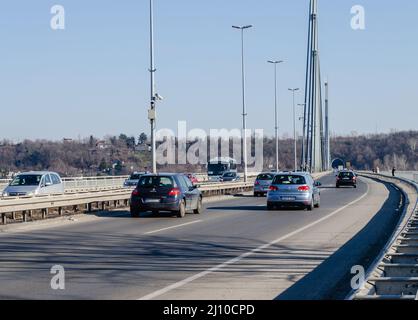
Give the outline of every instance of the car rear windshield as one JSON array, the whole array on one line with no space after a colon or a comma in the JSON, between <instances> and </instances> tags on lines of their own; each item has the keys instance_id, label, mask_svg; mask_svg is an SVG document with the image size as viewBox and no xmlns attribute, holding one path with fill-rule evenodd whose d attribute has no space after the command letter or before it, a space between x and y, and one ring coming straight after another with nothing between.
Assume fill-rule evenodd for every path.
<instances>
[{"instance_id":1,"label":"car rear windshield","mask_svg":"<svg viewBox=\"0 0 418 320\"><path fill-rule=\"evenodd\" d=\"M174 182L172 178L173 177L155 176L149 176L145 177L142 177L139 182L138 186L144 188L174 188Z\"/></svg>"},{"instance_id":2,"label":"car rear windshield","mask_svg":"<svg viewBox=\"0 0 418 320\"><path fill-rule=\"evenodd\" d=\"M306 184L306 181L304 177L303 176L293 175L278 175L274 178L273 183L273 184L282 185L302 185Z\"/></svg>"},{"instance_id":3,"label":"car rear windshield","mask_svg":"<svg viewBox=\"0 0 418 320\"><path fill-rule=\"evenodd\" d=\"M340 172L339 177L342 178L348 178L346 177L350 178L353 178L354 176L355 175L351 172Z\"/></svg>"},{"instance_id":4,"label":"car rear windshield","mask_svg":"<svg viewBox=\"0 0 418 320\"><path fill-rule=\"evenodd\" d=\"M39 185L42 178L42 175L20 175L16 177L13 180L10 185L13 186L37 186Z\"/></svg>"},{"instance_id":5,"label":"car rear windshield","mask_svg":"<svg viewBox=\"0 0 418 320\"><path fill-rule=\"evenodd\" d=\"M257 180L266 181L273 180L274 176L271 174L260 174L257 178Z\"/></svg>"}]
</instances>

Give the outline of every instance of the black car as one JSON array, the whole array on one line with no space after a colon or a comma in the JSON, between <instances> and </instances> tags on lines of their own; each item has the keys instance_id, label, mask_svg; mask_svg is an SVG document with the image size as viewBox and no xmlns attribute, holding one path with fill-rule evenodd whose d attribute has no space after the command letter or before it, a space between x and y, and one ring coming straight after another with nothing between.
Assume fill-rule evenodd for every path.
<instances>
[{"instance_id":1,"label":"black car","mask_svg":"<svg viewBox=\"0 0 418 320\"><path fill-rule=\"evenodd\" d=\"M131 197L130 210L132 217L139 217L140 213L150 211L156 214L162 211L167 211L175 213L178 217L183 218L187 211L192 211L196 214L202 213L202 194L198 188L198 186L194 186L184 174L148 174L141 177L136 188L132 193Z\"/></svg>"},{"instance_id":2,"label":"black car","mask_svg":"<svg viewBox=\"0 0 418 320\"><path fill-rule=\"evenodd\" d=\"M352 171L341 171L337 176L336 183L336 187L339 188L342 186L351 186L355 188L357 187L357 175Z\"/></svg>"}]
</instances>

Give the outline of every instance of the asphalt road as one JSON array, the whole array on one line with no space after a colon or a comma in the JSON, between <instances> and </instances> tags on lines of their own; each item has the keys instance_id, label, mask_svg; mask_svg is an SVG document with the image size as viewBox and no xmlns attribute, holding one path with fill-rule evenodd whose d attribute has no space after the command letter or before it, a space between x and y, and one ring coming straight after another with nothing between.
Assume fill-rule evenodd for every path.
<instances>
[{"instance_id":1,"label":"asphalt road","mask_svg":"<svg viewBox=\"0 0 418 320\"><path fill-rule=\"evenodd\" d=\"M391 187L362 178L357 189L348 188L334 189L334 177L330 176L322 178L321 208L311 212L298 210L266 211L266 198L255 198L248 196L207 204L203 215L188 214L183 220L168 215L148 216L133 220L127 212L110 212L63 222L22 231L0 233L0 299L276 299L293 299L333 297L341 298L346 290L351 266L371 259L398 216L400 193ZM49 272L54 264L65 267L65 290L52 290L50 283L53 275Z\"/></svg>"}]
</instances>

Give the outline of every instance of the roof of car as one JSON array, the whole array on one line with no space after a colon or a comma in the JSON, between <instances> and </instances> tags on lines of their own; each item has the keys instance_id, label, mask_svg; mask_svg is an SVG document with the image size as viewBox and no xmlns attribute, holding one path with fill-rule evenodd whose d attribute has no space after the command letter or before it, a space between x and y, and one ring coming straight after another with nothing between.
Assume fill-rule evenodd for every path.
<instances>
[{"instance_id":1,"label":"roof of car","mask_svg":"<svg viewBox=\"0 0 418 320\"><path fill-rule=\"evenodd\" d=\"M186 174L180 173L158 173L156 174L150 173L144 175L145 177L152 176L167 176L171 177L184 175Z\"/></svg>"},{"instance_id":2,"label":"roof of car","mask_svg":"<svg viewBox=\"0 0 418 320\"><path fill-rule=\"evenodd\" d=\"M49 171L31 171L27 172L22 172L16 175L40 175L51 174L55 174L59 175L55 172Z\"/></svg>"},{"instance_id":3,"label":"roof of car","mask_svg":"<svg viewBox=\"0 0 418 320\"><path fill-rule=\"evenodd\" d=\"M297 172L287 171L289 172L283 171L285 172L280 172L276 174L285 174L300 175L310 175L310 173L306 172Z\"/></svg>"}]
</instances>

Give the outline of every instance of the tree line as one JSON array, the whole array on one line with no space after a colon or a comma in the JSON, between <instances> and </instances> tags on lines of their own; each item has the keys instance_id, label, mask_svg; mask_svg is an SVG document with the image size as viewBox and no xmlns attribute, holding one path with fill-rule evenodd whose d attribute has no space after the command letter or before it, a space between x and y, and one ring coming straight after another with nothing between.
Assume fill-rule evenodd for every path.
<instances>
[{"instance_id":1,"label":"tree line","mask_svg":"<svg viewBox=\"0 0 418 320\"><path fill-rule=\"evenodd\" d=\"M83 139L76 140L66 139L62 141L33 140L25 140L19 143L13 143L4 139L0 144L0 177L6 177L12 173L34 170L49 170L58 172L63 176L78 176L121 175L128 174L132 171L146 171L151 169L151 157L147 135L143 132L138 138L122 134L115 136L110 136L100 139L93 136ZM398 170L413 171L418 171L418 131L405 131L386 134L339 136L334 136L331 140L331 159L339 158L346 162L350 162L353 168L368 170L378 167L382 170L389 170L395 166ZM283 170L289 170L293 169L294 158L293 139L285 138L279 141L279 167ZM275 165L275 141L271 138L264 138L264 170L274 169ZM202 165L185 165L179 166L168 165L159 167L160 171L205 172L206 168ZM298 154L301 155L301 144L299 139L298 148Z\"/></svg>"}]
</instances>

